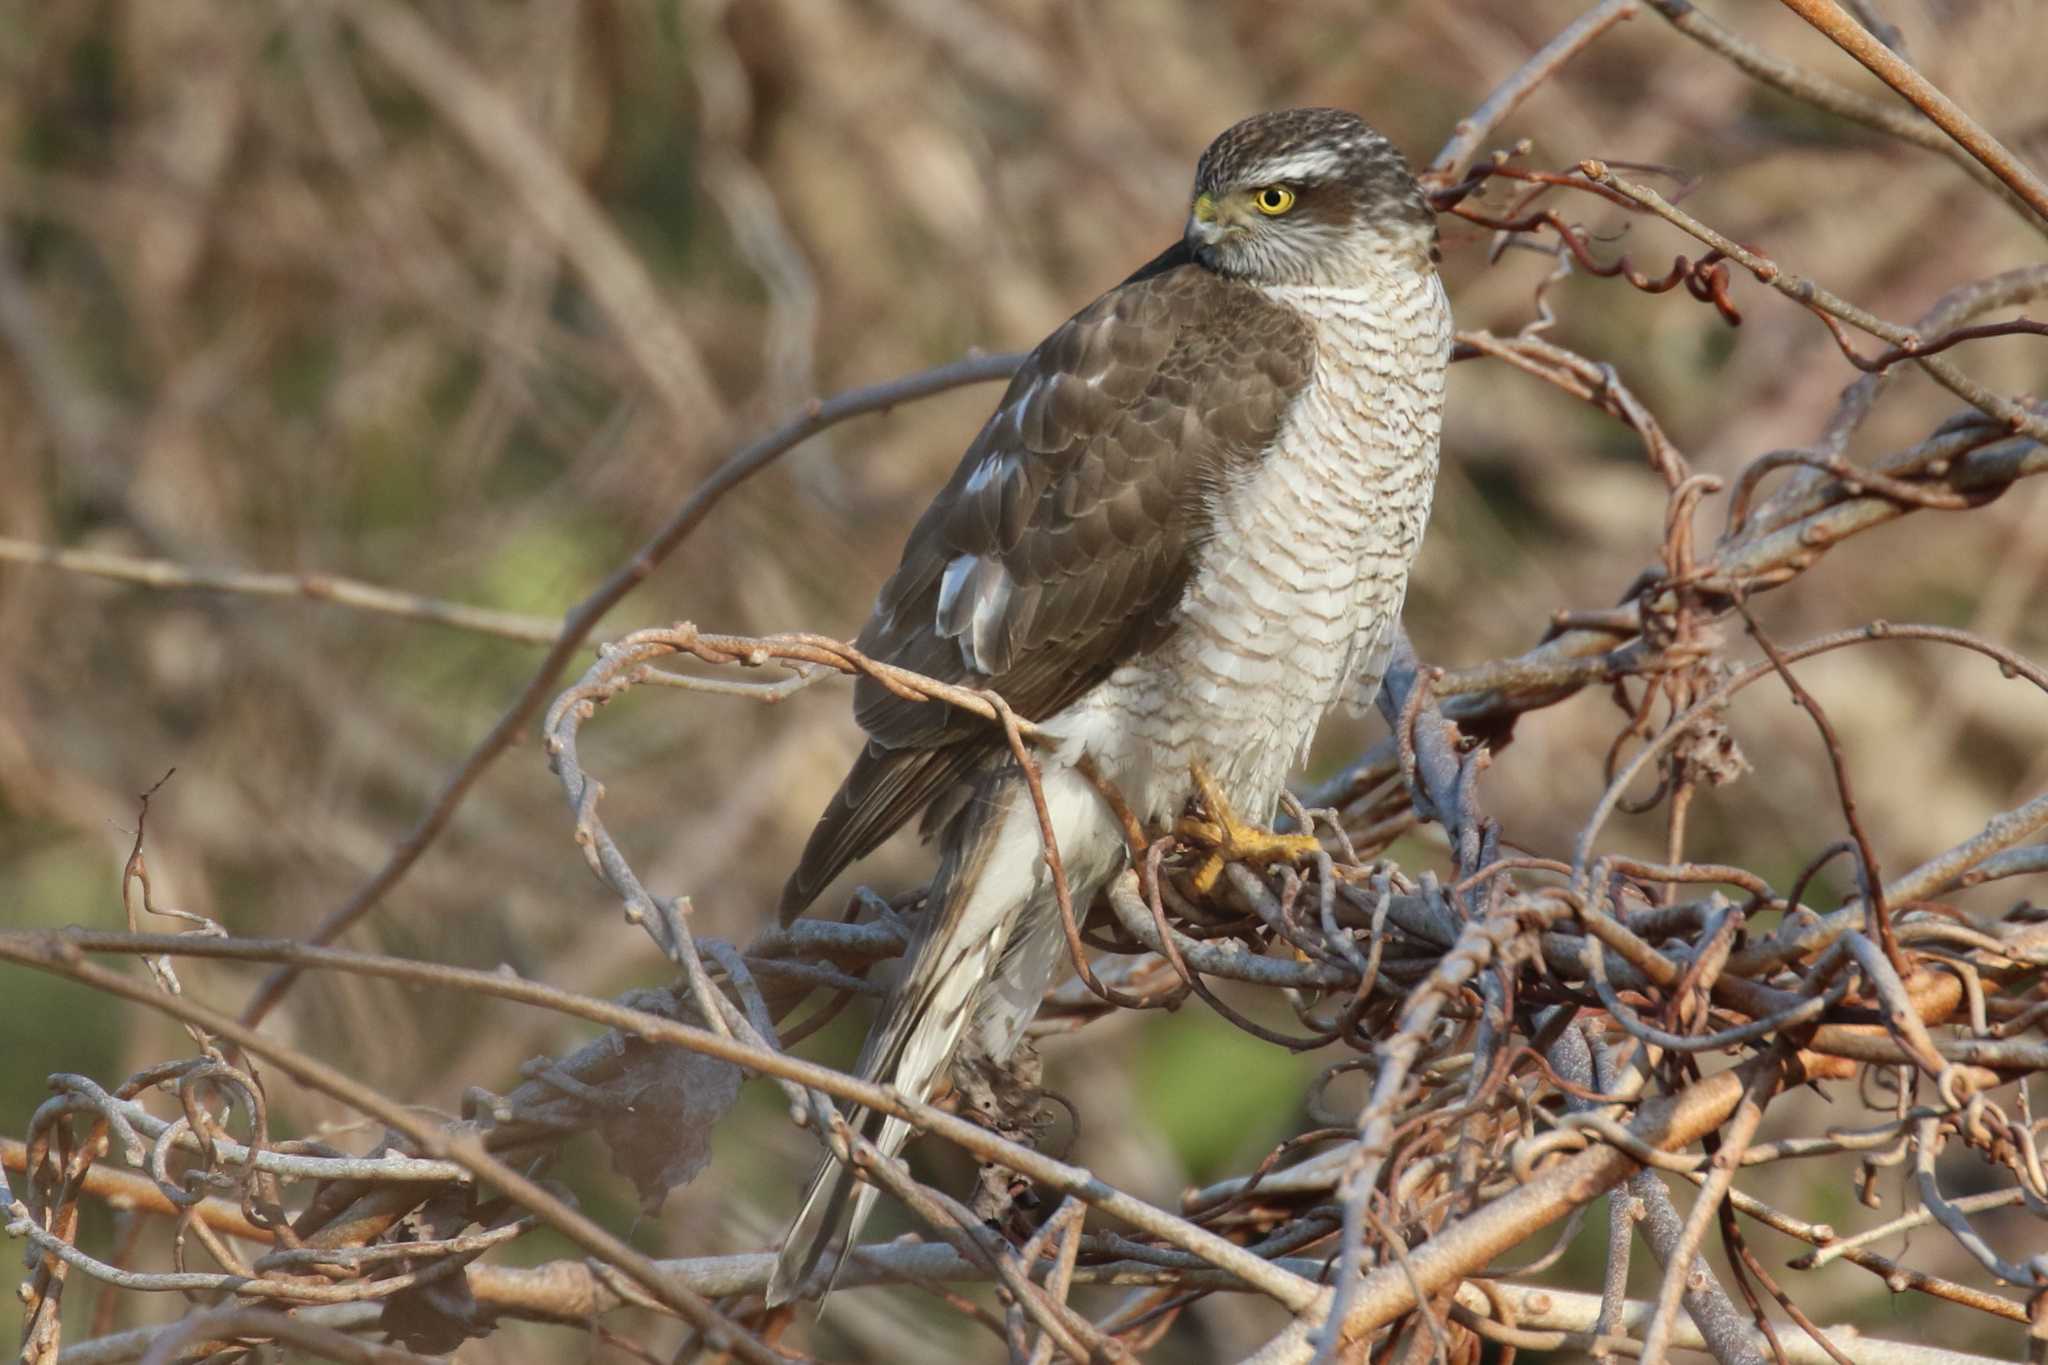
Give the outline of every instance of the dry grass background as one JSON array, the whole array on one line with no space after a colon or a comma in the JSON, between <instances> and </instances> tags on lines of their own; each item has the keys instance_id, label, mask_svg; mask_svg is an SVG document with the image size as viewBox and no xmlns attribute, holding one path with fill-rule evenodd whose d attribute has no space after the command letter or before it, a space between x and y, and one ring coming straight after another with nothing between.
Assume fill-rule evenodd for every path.
<instances>
[{"instance_id":1,"label":"dry grass background","mask_svg":"<svg viewBox=\"0 0 2048 1365\"><path fill-rule=\"evenodd\" d=\"M771 0L662 4L434 0L417 12L523 114L625 238L681 327L685 349L666 355L694 420L659 401L568 254L431 100L322 6L171 0L0 6L0 536L215 568L328 573L547 619L576 603L736 445L812 398L984 350L1023 349L1177 233L1194 154L1246 111L1301 102L1358 109L1422 163L1489 88L1583 8L1576 0L1075 5L1051 0ZM150 815L155 897L249 935L301 934L369 878L527 679L540 648L312 601L159 590L0 562L0 911L12 926L116 926L137 794L175 766ZM1536 93L1490 144L1532 139L1531 165L1564 169L1583 157L1662 164L1700 179L1685 208L1885 317L1911 320L1952 284L2041 259L2042 238L1950 164L1775 96L1645 12L1607 35ZM1443 483L1406 618L1423 659L1453 667L1527 649L1556 609L1608 607L1660 546L1665 492L1624 428L1501 364L1454 368ZM986 385L832 429L739 491L595 635L683 618L730 631L853 633L909 526L995 398ZM702 932L749 938L855 744L842 687L766 709L716 697L636 697L592 730L609 823L650 885L691 895ZM668 976L577 856L558 786L531 740L489 769L437 844L345 941L398 954L519 972L597 996ZM1614 367L1701 471L1728 476L1761 451L1811 441L1852 372L1816 319L1739 275L1740 330L1696 304L1577 275L1552 291L1559 340ZM1909 867L2048 785L2048 708L1925 648L1845 651L1801 670L1842 731L1872 837L1889 866ZM1266 1052L1198 1009L1106 1020L1049 1057L1063 1087L1091 1097L1076 1159L1149 1199L1245 1163L1298 1126L1306 1062ZM1967 517L1928 512L1852 541L1758 613L1785 642L1878 617L1968 626L2036 657L2048 652L2048 487L2026 485ZM441 1110L583 1036L556 1017L320 973L301 981L267 1026L391 1095ZM815 1146L752 1092L718 1135L718 1170L645 1219L593 1149L560 1173L596 1217L665 1256L760 1248L792 1208ZM1886 0L1919 67L2037 164L2048 151L2048 10L2028 0ZM1745 748L1799 759L1700 799L1692 853L1788 880L1841 823L1808 718L1760 687L1733 712ZM14 970L0 999L0 1131L20 1135L53 1070L117 1079L184 1046L173 1025ZM1592 691L1525 722L1486 780L1486 807L1523 847L1565 848L1595 796L1619 715ZM1446 219L1446 274L1461 327L1514 331L1551 262ZM842 1295L821 1341L833 1357L946 1361L993 1343L944 1333L911 1294ZM1863 1272L1840 1267L1801 1282L1817 1314L1911 1339L1937 1328ZM1883 90L1778 4L1723 0L1712 11L1758 43L1860 89ZM1179 1359L1235 1359L1273 1330L1272 1312L1234 1296L1204 1302L1178 1331ZM1902 378L1858 449L1910 444L1956 406L1918 374ZM627 1359L595 1337L524 1327L464 1348L464 1360ZM2048 349L2018 338L1960 350L1971 372L2009 392L2041 392ZM1690 243L1587 201L1570 205L1607 248L1661 263ZM207 962L183 973L195 996L237 1009L258 974ZM907 840L861 869L880 888L913 886L926 864ZM351 1115L283 1085L279 1122L302 1134ZM1332 772L1380 731L1377 720L1327 733L1317 769ZM108 1327L162 1319L176 1305L130 1298L106 1308ZM1648 816L1621 841L1661 852L1661 818ZM1818 1194L1814 1216L1851 1217L1847 1187ZM2018 1337L1968 1323L1975 1345L2009 1354ZM116 1224L92 1210L85 1242L107 1252ZM84 1337L96 1296L77 1292L66 1316ZM1414 868L1442 855L1419 837L1395 849Z\"/></svg>"}]
</instances>

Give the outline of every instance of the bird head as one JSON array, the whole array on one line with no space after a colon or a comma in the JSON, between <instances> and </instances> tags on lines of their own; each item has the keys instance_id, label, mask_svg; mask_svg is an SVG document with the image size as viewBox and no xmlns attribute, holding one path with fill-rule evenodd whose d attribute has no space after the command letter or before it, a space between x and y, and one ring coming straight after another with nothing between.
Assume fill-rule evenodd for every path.
<instances>
[{"instance_id":1,"label":"bird head","mask_svg":"<svg viewBox=\"0 0 2048 1365\"><path fill-rule=\"evenodd\" d=\"M1431 270L1435 256L1435 218L1404 158L1386 139L1352 113L1327 108L1301 108L1258 114L1233 126L1209 145L1198 165L1185 239L1199 261L1221 273L1263 284L1353 285L1391 267Z\"/></svg>"}]
</instances>

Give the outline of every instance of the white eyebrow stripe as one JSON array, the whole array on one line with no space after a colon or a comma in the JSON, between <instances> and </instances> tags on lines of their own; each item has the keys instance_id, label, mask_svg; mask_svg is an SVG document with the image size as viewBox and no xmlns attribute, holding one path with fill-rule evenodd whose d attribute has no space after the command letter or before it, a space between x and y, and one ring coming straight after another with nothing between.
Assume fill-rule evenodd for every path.
<instances>
[{"instance_id":1,"label":"white eyebrow stripe","mask_svg":"<svg viewBox=\"0 0 2048 1365\"><path fill-rule=\"evenodd\" d=\"M1264 162L1248 168L1245 178L1246 183L1259 184L1297 180L1312 180L1329 178L1344 168L1349 158L1335 149L1322 148Z\"/></svg>"}]
</instances>

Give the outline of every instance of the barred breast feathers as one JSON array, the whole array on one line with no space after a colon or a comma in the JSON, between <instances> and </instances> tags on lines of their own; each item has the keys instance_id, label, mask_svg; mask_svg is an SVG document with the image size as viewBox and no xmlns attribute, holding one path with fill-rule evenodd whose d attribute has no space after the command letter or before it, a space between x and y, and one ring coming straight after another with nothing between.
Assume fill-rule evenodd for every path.
<instances>
[{"instance_id":1,"label":"barred breast feathers","mask_svg":"<svg viewBox=\"0 0 2048 1365\"><path fill-rule=\"evenodd\" d=\"M1317 358L1310 380L1294 398L1265 456L1212 493L1211 526L1164 646L1129 662L1051 726L1069 762L1083 749L1098 756L1142 818L1165 820L1185 795L1188 763L1200 759L1248 814L1264 819L1290 771L1301 763L1319 721L1338 701L1368 705L1383 671L1435 484L1444 372L1452 336L1448 305L1438 277L1397 264L1381 265L1371 279L1349 286L1270 286L1261 291L1311 323Z\"/></svg>"}]
</instances>

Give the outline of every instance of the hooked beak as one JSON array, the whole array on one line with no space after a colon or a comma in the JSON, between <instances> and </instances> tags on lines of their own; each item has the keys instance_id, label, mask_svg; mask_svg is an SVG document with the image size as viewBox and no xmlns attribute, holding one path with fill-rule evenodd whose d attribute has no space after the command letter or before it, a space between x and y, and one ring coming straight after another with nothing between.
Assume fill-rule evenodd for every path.
<instances>
[{"instance_id":1,"label":"hooked beak","mask_svg":"<svg viewBox=\"0 0 2048 1365\"><path fill-rule=\"evenodd\" d=\"M1213 195L1205 192L1197 196L1192 205L1185 235L1189 242L1199 247L1213 246L1228 237L1238 235L1243 231L1247 218L1242 204L1232 197L1219 203Z\"/></svg>"}]
</instances>

